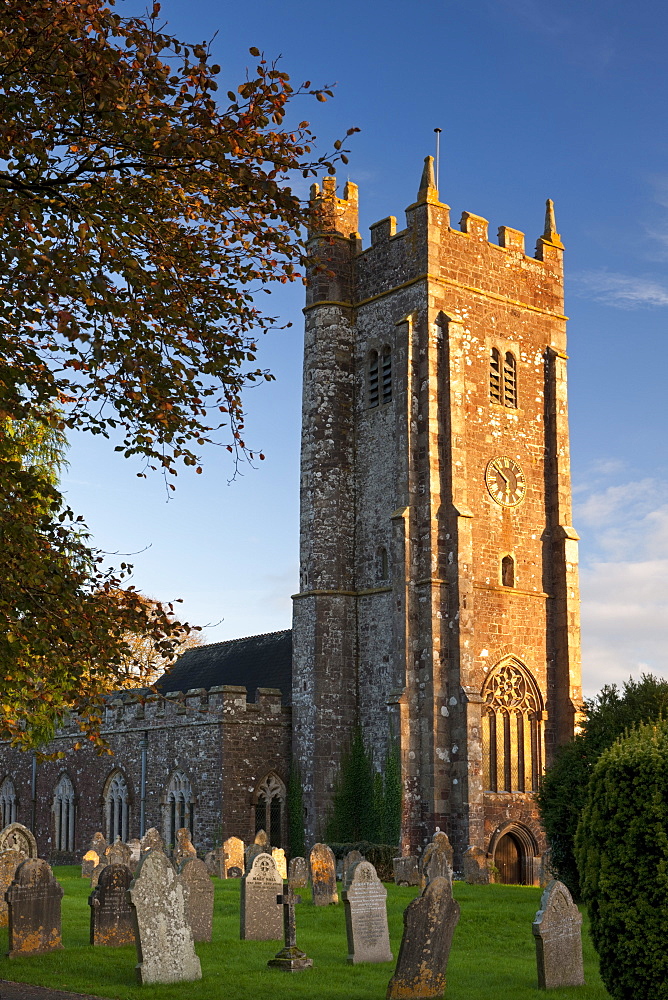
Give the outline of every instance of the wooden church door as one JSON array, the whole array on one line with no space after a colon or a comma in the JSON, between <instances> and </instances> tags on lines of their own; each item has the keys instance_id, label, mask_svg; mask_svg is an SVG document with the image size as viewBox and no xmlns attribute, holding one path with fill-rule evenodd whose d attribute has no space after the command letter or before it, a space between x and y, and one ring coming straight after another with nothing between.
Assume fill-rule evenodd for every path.
<instances>
[{"instance_id":1,"label":"wooden church door","mask_svg":"<svg viewBox=\"0 0 668 1000\"><path fill-rule=\"evenodd\" d=\"M495 852L494 862L500 873L499 877L502 884L522 884L521 869L521 853L519 845L515 837L510 834L505 834L498 842Z\"/></svg>"}]
</instances>

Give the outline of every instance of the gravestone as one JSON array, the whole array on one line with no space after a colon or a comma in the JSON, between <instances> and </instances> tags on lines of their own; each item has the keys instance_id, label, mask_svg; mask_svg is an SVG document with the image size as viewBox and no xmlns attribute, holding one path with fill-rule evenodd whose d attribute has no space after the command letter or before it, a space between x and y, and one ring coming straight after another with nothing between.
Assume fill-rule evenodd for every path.
<instances>
[{"instance_id":1,"label":"gravestone","mask_svg":"<svg viewBox=\"0 0 668 1000\"><path fill-rule=\"evenodd\" d=\"M306 888L309 882L308 866L306 860L302 857L295 857L290 860L288 868L288 882L291 889Z\"/></svg>"},{"instance_id":2,"label":"gravestone","mask_svg":"<svg viewBox=\"0 0 668 1000\"><path fill-rule=\"evenodd\" d=\"M404 911L404 929L395 972L388 985L386 1000L423 1000L444 995L446 983L446 969L454 931L459 918L460 907L452 896L452 887L448 878L436 877Z\"/></svg>"},{"instance_id":3,"label":"gravestone","mask_svg":"<svg viewBox=\"0 0 668 1000\"><path fill-rule=\"evenodd\" d=\"M61 904L63 889L56 880L50 867L46 861L38 859L29 859L22 862L17 868L14 879L6 893L9 912L9 958L40 954L62 948L61 933Z\"/></svg>"},{"instance_id":4,"label":"gravestone","mask_svg":"<svg viewBox=\"0 0 668 1000\"><path fill-rule=\"evenodd\" d=\"M584 977L581 932L582 916L567 887L560 881L552 880L542 894L540 905L532 926L535 941L539 988L545 989L585 985Z\"/></svg>"},{"instance_id":5,"label":"gravestone","mask_svg":"<svg viewBox=\"0 0 668 1000\"><path fill-rule=\"evenodd\" d=\"M418 858L415 856L404 856L393 859L393 868L395 884L399 886L416 886L421 884L421 879L418 864Z\"/></svg>"},{"instance_id":6,"label":"gravestone","mask_svg":"<svg viewBox=\"0 0 668 1000\"><path fill-rule=\"evenodd\" d=\"M264 829L260 829L256 834L254 841L255 844L269 850L270 852L270 845L268 836Z\"/></svg>"},{"instance_id":7,"label":"gravestone","mask_svg":"<svg viewBox=\"0 0 668 1000\"><path fill-rule=\"evenodd\" d=\"M124 865L130 867L132 860L132 851L130 847L121 841L120 837L117 837L116 841L112 844L108 846L105 852L105 857L107 865Z\"/></svg>"},{"instance_id":8,"label":"gravestone","mask_svg":"<svg viewBox=\"0 0 668 1000\"><path fill-rule=\"evenodd\" d=\"M226 869L225 865L226 855L223 847L217 847L212 851L208 852L204 859L210 876L222 878L226 878Z\"/></svg>"},{"instance_id":9,"label":"gravestone","mask_svg":"<svg viewBox=\"0 0 668 1000\"><path fill-rule=\"evenodd\" d=\"M5 894L14 879L17 868L24 861L28 859L23 854L15 850L5 850L0 855L0 927L6 927L8 923L8 906L5 898Z\"/></svg>"},{"instance_id":10,"label":"gravestone","mask_svg":"<svg viewBox=\"0 0 668 1000\"><path fill-rule=\"evenodd\" d=\"M420 860L419 867L422 889L427 885L430 878L441 876L452 878L452 869L454 852L447 835L438 829L426 847ZM434 855L438 856L434 862Z\"/></svg>"},{"instance_id":11,"label":"gravestone","mask_svg":"<svg viewBox=\"0 0 668 1000\"><path fill-rule=\"evenodd\" d=\"M534 859L537 864L534 868L534 872L538 867L538 884L544 890L550 882L557 877L552 873L552 853L550 849L546 849L542 856L538 859Z\"/></svg>"},{"instance_id":12,"label":"gravestone","mask_svg":"<svg viewBox=\"0 0 668 1000\"><path fill-rule=\"evenodd\" d=\"M156 828L149 828L141 839L141 854L143 854L150 850L156 849L164 853L165 851L165 845L162 837Z\"/></svg>"},{"instance_id":13,"label":"gravestone","mask_svg":"<svg viewBox=\"0 0 668 1000\"><path fill-rule=\"evenodd\" d=\"M0 833L0 852L7 850L14 850L24 855L25 859L37 859L38 855L37 846L35 838L31 831L26 827L16 822L4 827Z\"/></svg>"},{"instance_id":14,"label":"gravestone","mask_svg":"<svg viewBox=\"0 0 668 1000\"><path fill-rule=\"evenodd\" d=\"M106 859L103 858L100 862L93 870L91 877L91 888L97 887L101 873L108 866Z\"/></svg>"},{"instance_id":15,"label":"gravestone","mask_svg":"<svg viewBox=\"0 0 668 1000\"><path fill-rule=\"evenodd\" d=\"M100 862L100 856L93 850L88 850L83 856L81 868L81 878L90 878L95 868Z\"/></svg>"},{"instance_id":16,"label":"gravestone","mask_svg":"<svg viewBox=\"0 0 668 1000\"><path fill-rule=\"evenodd\" d=\"M283 881L278 872L273 858L268 854L262 853L253 860L251 870L243 877L241 885L241 917L240 936L242 940L277 940L283 936L283 917L281 905L277 903L277 897L283 893Z\"/></svg>"},{"instance_id":17,"label":"gravestone","mask_svg":"<svg viewBox=\"0 0 668 1000\"><path fill-rule=\"evenodd\" d=\"M270 853L274 859L277 869L283 880L287 879L287 863L284 849L280 848L273 848Z\"/></svg>"},{"instance_id":18,"label":"gravestone","mask_svg":"<svg viewBox=\"0 0 668 1000\"><path fill-rule=\"evenodd\" d=\"M240 867L233 866L227 870L227 878L240 879L243 877L244 873Z\"/></svg>"},{"instance_id":19,"label":"gravestone","mask_svg":"<svg viewBox=\"0 0 668 1000\"><path fill-rule=\"evenodd\" d=\"M132 907L128 899L127 892L133 877L131 869L124 864L111 864L106 866L100 875L97 886L90 895L88 901L91 908L90 921L90 944L96 946L110 946L115 947L135 944L135 931Z\"/></svg>"},{"instance_id":20,"label":"gravestone","mask_svg":"<svg viewBox=\"0 0 668 1000\"><path fill-rule=\"evenodd\" d=\"M344 890L348 888L350 876L351 878L352 868L359 862L364 860L363 855L357 850L352 850L345 855L342 865L342 881Z\"/></svg>"},{"instance_id":21,"label":"gravestone","mask_svg":"<svg viewBox=\"0 0 668 1000\"><path fill-rule=\"evenodd\" d=\"M130 866L134 872L140 860L141 854L141 841L136 838L128 840L127 845L131 853Z\"/></svg>"},{"instance_id":22,"label":"gravestone","mask_svg":"<svg viewBox=\"0 0 668 1000\"><path fill-rule=\"evenodd\" d=\"M334 904L339 902L336 884L334 854L326 844L316 843L310 853L310 870L314 905L325 905Z\"/></svg>"},{"instance_id":23,"label":"gravestone","mask_svg":"<svg viewBox=\"0 0 668 1000\"><path fill-rule=\"evenodd\" d=\"M225 877L230 877L229 870L233 867L240 869L243 873L244 865L244 842L238 837L233 836L224 841L223 846L223 850L225 854Z\"/></svg>"},{"instance_id":24,"label":"gravestone","mask_svg":"<svg viewBox=\"0 0 668 1000\"><path fill-rule=\"evenodd\" d=\"M191 930L186 920L183 888L170 861L164 853L156 849L152 849L142 856L136 875L128 891L134 912L135 931L138 956L137 975L140 984L191 981L201 979L201 965L195 950Z\"/></svg>"},{"instance_id":25,"label":"gravestone","mask_svg":"<svg viewBox=\"0 0 668 1000\"><path fill-rule=\"evenodd\" d=\"M177 870L184 861L188 858L197 858L197 852L192 842L189 828L183 827L178 830L176 834L176 845L173 852L173 860Z\"/></svg>"},{"instance_id":26,"label":"gravestone","mask_svg":"<svg viewBox=\"0 0 668 1000\"><path fill-rule=\"evenodd\" d=\"M362 860L349 869L349 887L343 894L345 909L348 946L348 963L355 964L362 962L379 962L392 961L393 957L390 948L386 903L387 891L378 877L375 867L369 862Z\"/></svg>"},{"instance_id":27,"label":"gravestone","mask_svg":"<svg viewBox=\"0 0 668 1000\"><path fill-rule=\"evenodd\" d=\"M462 861L462 873L465 881L470 884L490 884L490 873L488 857L485 851L479 848L471 847L464 853Z\"/></svg>"},{"instance_id":28,"label":"gravestone","mask_svg":"<svg viewBox=\"0 0 668 1000\"><path fill-rule=\"evenodd\" d=\"M99 831L94 834L89 843L87 850L95 851L101 859L104 854L108 845L103 833Z\"/></svg>"},{"instance_id":29,"label":"gravestone","mask_svg":"<svg viewBox=\"0 0 668 1000\"><path fill-rule=\"evenodd\" d=\"M283 909L284 946L274 959L268 961L267 966L290 972L302 971L313 966L313 961L302 951L296 946L296 938L295 905L301 903L301 897L293 893L292 889L288 886L287 892L277 895L277 902Z\"/></svg>"},{"instance_id":30,"label":"gravestone","mask_svg":"<svg viewBox=\"0 0 668 1000\"><path fill-rule=\"evenodd\" d=\"M253 843L246 848L244 856L244 869L245 873L249 872L256 857L257 857L261 854L267 853L263 847L257 844Z\"/></svg>"},{"instance_id":31,"label":"gravestone","mask_svg":"<svg viewBox=\"0 0 668 1000\"><path fill-rule=\"evenodd\" d=\"M188 857L181 863L178 873L181 884L183 888L186 920L190 927L194 941L211 941L214 898L214 888L204 862L196 857Z\"/></svg>"}]
</instances>

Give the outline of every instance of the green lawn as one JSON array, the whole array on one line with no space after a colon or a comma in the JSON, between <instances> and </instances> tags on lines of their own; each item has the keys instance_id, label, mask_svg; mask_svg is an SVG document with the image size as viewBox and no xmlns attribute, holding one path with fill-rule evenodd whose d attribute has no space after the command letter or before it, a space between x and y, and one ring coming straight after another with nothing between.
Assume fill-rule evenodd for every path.
<instances>
[{"instance_id":1,"label":"green lawn","mask_svg":"<svg viewBox=\"0 0 668 1000\"><path fill-rule=\"evenodd\" d=\"M214 996L232 1000L315 998L322 1000L382 1000L395 964L348 966L343 905L315 909L308 901L297 907L298 944L314 961L314 968L294 975L266 968L266 962L279 950L280 942L243 942L239 940L239 881L215 881L214 941L196 946L202 963L203 980L186 985L138 987L135 977L136 949L91 947L88 943L89 928L88 881L80 878L78 867L59 867L54 870L63 887L63 950L35 958L7 959L7 931L0 945L0 978L31 983L112 998L142 998L146 1000L169 1000L187 996L189 1000L211 1000ZM472 886L455 882L455 895L461 906L461 919L455 933L448 971L447 1000L520 1000L539 997L531 923L540 900L540 889L516 886ZM550 1000L592 1000L609 997L598 976L597 960L587 934L584 945L586 987L549 991ZM417 895L417 889L388 886L388 912L392 949L396 958L401 937L403 908Z\"/></svg>"}]
</instances>

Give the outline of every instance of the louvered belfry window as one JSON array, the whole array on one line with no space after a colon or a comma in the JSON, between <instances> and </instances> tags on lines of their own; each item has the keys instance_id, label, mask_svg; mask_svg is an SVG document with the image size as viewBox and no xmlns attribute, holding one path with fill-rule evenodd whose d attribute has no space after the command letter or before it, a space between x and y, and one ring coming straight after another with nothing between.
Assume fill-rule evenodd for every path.
<instances>
[{"instance_id":1,"label":"louvered belfry window","mask_svg":"<svg viewBox=\"0 0 668 1000\"><path fill-rule=\"evenodd\" d=\"M513 354L509 352L505 354L504 365L504 405L511 408L517 408L517 367L516 360Z\"/></svg>"},{"instance_id":2,"label":"louvered belfry window","mask_svg":"<svg viewBox=\"0 0 668 1000\"><path fill-rule=\"evenodd\" d=\"M369 408L379 406L379 360L378 351L370 351L368 363L368 402Z\"/></svg>"},{"instance_id":3,"label":"louvered belfry window","mask_svg":"<svg viewBox=\"0 0 668 1000\"><path fill-rule=\"evenodd\" d=\"M518 404L517 377L517 362L515 357L511 352L507 352L503 358L498 348L492 348L490 352L490 398L491 402L503 405L509 408L517 408Z\"/></svg>"},{"instance_id":4,"label":"louvered belfry window","mask_svg":"<svg viewBox=\"0 0 668 1000\"><path fill-rule=\"evenodd\" d=\"M382 353L382 400L384 404L392 400L392 358L390 346L384 346Z\"/></svg>"},{"instance_id":5,"label":"louvered belfry window","mask_svg":"<svg viewBox=\"0 0 668 1000\"><path fill-rule=\"evenodd\" d=\"M498 403L502 402L500 362L500 353L496 348L492 348L490 359L490 398L492 402Z\"/></svg>"}]
</instances>

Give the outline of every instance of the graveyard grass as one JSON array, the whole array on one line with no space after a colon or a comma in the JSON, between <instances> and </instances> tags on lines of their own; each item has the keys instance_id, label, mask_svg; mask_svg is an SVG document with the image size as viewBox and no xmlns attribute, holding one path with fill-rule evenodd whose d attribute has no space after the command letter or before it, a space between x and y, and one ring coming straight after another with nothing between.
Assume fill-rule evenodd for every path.
<instances>
[{"instance_id":1,"label":"graveyard grass","mask_svg":"<svg viewBox=\"0 0 668 1000\"><path fill-rule=\"evenodd\" d=\"M382 1000L395 963L348 966L344 906L313 907L308 889L300 891L304 902L296 908L298 946L314 961L314 969L292 974L267 968L266 963L282 947L282 942L239 941L239 880L216 880L213 941L196 945L203 972L202 981L164 986L138 986L135 979L136 951L134 947L109 948L89 946L89 881L81 878L79 867L57 867L54 873L63 886L63 950L32 958L7 959L7 929L0 930L0 978L123 1000L169 1000L187 995L189 1000L209 1000L218 996L237 1000L313 998L320 1000ZM446 1000L535 1000L539 995L531 924L539 903L541 890L528 886L475 886L455 882L453 892L461 907L461 918L455 933L448 969ZM599 978L597 959L587 933L585 916L583 940L586 986L577 988L549 990L550 1000L604 1000L608 995ZM403 928L403 910L420 890L389 885L388 890L388 916L392 950L396 961Z\"/></svg>"}]
</instances>

